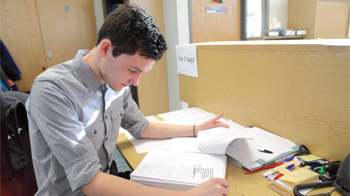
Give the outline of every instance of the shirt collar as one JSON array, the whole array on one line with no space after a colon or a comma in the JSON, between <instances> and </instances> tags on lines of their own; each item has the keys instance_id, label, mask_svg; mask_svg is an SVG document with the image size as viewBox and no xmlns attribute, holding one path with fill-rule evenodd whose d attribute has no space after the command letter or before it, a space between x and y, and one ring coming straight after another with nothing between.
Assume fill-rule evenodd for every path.
<instances>
[{"instance_id":1,"label":"shirt collar","mask_svg":"<svg viewBox=\"0 0 350 196\"><path fill-rule=\"evenodd\" d=\"M100 90L102 84L99 81L89 67L85 61L84 62L83 56L84 56L90 51L88 50L79 50L76 55L75 58L78 62L77 70L79 75L80 79L84 84L90 91L95 91Z\"/></svg>"}]
</instances>

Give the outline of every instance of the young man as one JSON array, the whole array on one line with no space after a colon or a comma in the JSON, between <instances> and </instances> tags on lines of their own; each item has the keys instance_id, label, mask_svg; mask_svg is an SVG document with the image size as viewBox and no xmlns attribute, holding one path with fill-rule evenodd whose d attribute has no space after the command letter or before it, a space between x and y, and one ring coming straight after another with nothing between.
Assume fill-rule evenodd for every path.
<instances>
[{"instance_id":1,"label":"young man","mask_svg":"<svg viewBox=\"0 0 350 196\"><path fill-rule=\"evenodd\" d=\"M165 41L155 24L152 18L139 8L130 6L117 9L108 16L101 28L96 46L90 51L79 51L74 59L52 67L37 77L33 85L27 105L31 144L33 161L39 190L36 195L138 195L228 195L228 182L224 179L214 178L188 191L181 192L145 186L113 175L108 174L111 165L120 126L128 130L136 138L165 138L187 136L196 136L198 131L219 126L229 127L218 120L222 114L197 126L166 125L147 121L140 111L130 95L129 85L138 85L142 74L150 71L156 61L160 59L167 48Z\"/></svg>"}]
</instances>

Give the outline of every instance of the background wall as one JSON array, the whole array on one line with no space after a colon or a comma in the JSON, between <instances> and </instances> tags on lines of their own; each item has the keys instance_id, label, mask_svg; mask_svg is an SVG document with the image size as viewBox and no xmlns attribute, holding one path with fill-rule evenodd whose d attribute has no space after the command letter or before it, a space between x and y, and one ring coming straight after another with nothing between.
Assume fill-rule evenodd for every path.
<instances>
[{"instance_id":1,"label":"background wall","mask_svg":"<svg viewBox=\"0 0 350 196\"><path fill-rule=\"evenodd\" d=\"M191 0L191 10L192 32L192 41L193 43L213 41L236 41L240 40L240 0L224 0L223 3L216 3L211 0ZM206 10L207 7L219 7L226 8L226 13L207 13Z\"/></svg>"},{"instance_id":2,"label":"background wall","mask_svg":"<svg viewBox=\"0 0 350 196\"><path fill-rule=\"evenodd\" d=\"M148 114L154 114L164 111L172 111L182 108L180 97L174 47L178 44L184 44L189 43L191 28L193 32L192 38L194 42L203 41L202 42L224 40L236 41L240 39L239 32L240 16L240 0L224 0L222 4L213 3L212 0L158 0L146 1L137 0L129 2L138 4L152 13L165 35L169 48L166 54L153 71L160 75L157 79L161 90L156 90L151 78L155 75L146 74L141 81L140 91L145 99L141 101L141 109ZM74 56L75 52L62 53L51 48L53 39L44 43L44 37L51 37L58 40L56 36L67 35L62 29L68 29L66 26L59 28L62 33L56 34L54 28L47 25L41 26L40 22L49 23L47 17L58 19L58 11L65 13L75 13L78 9L73 9L69 12L65 11L63 6L70 5L71 2L81 2L65 0L57 3L57 10L54 5L47 5L54 9L49 13L43 13L41 18L37 9L37 4L48 2L56 3L56 1L30 0L19 0L15 1L7 0L1 0L1 29L0 34L2 39L10 51L22 72L22 80L16 83L21 91L29 91L35 77L48 67L55 63ZM306 39L313 39L318 37L327 38L339 38L335 33L342 37L347 30L349 17L349 1L341 0L310 0L306 1L300 0L293 0L289 2L288 21L288 28L307 29L309 33ZM78 29L78 33L72 33L68 36L81 34L83 28L82 24L93 24L87 28L96 33L104 21L103 0L85 1L82 8L78 10L86 10L92 16L82 17L63 18L66 23L76 19L83 19L83 22L73 22ZM205 13L205 6L231 7L226 14L211 14ZM77 41L78 45L76 48L91 48L95 43L95 37L87 40ZM55 60L46 56L49 50L54 58L61 56L62 60ZM155 98L160 101L161 107L153 107L153 103L157 102ZM63 47L61 42L57 44L61 48L67 48L74 51L73 47ZM329 25L335 25L341 23L341 30L335 30L339 25L334 27ZM231 14L235 19L222 19ZM46 36L41 33L46 32L52 36ZM227 38L222 32L230 34ZM97 20L94 24L93 16ZM81 36L72 39L78 40ZM159 94L162 90L165 94ZM45 28L42 32L41 28ZM88 45L81 45L83 43Z\"/></svg>"},{"instance_id":3,"label":"background wall","mask_svg":"<svg viewBox=\"0 0 350 196\"><path fill-rule=\"evenodd\" d=\"M288 23L288 28L293 29L307 29L308 33L305 39L315 39L322 38L326 39L339 38L346 38L348 30L349 24L350 1L344 0L310 0L306 1L302 0L289 0Z\"/></svg>"},{"instance_id":4,"label":"background wall","mask_svg":"<svg viewBox=\"0 0 350 196\"><path fill-rule=\"evenodd\" d=\"M11 55L22 73L21 76L23 79L16 83L20 91L29 91L36 76L42 72L46 67L46 56L44 50L43 42L41 34L40 25L38 18L35 0L20 0L16 1L10 0L1 0L1 18L0 35L2 40L8 49Z\"/></svg>"},{"instance_id":5,"label":"background wall","mask_svg":"<svg viewBox=\"0 0 350 196\"><path fill-rule=\"evenodd\" d=\"M94 47L97 39L96 26L93 3L92 1L80 0L63 0L59 1L53 0L36 0L36 4L37 8L44 48L46 54L47 68L73 58L79 49L90 49Z\"/></svg>"},{"instance_id":6,"label":"background wall","mask_svg":"<svg viewBox=\"0 0 350 196\"><path fill-rule=\"evenodd\" d=\"M51 0L1 0L1 37L22 73L22 80L16 83L20 91L26 92L30 91L34 79L42 72L49 67L65 61L74 57L78 49L91 49L95 44L97 36L93 2L84 0L63 0L59 1Z\"/></svg>"},{"instance_id":7,"label":"background wall","mask_svg":"<svg viewBox=\"0 0 350 196\"><path fill-rule=\"evenodd\" d=\"M348 24L349 26L350 1L341 1L319 0L317 4L317 11L315 21L315 27L314 38L323 38L327 39L340 38L347 38Z\"/></svg>"}]
</instances>

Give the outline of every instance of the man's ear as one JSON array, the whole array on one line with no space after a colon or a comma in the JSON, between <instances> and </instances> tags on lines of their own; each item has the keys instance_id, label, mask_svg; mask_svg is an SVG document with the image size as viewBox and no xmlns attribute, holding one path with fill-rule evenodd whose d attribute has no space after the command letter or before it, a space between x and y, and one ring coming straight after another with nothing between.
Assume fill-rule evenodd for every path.
<instances>
[{"instance_id":1,"label":"man's ear","mask_svg":"<svg viewBox=\"0 0 350 196\"><path fill-rule=\"evenodd\" d=\"M102 41L101 39L99 51L100 55L104 57L107 56L109 50L112 50L112 45L110 41L111 40L105 39L103 39Z\"/></svg>"}]
</instances>

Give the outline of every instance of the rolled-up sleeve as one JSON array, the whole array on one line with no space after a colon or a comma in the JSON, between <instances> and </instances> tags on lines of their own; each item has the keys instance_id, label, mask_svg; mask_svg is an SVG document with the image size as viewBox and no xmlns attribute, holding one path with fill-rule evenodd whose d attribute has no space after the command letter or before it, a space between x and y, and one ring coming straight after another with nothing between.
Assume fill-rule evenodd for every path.
<instances>
[{"instance_id":1,"label":"rolled-up sleeve","mask_svg":"<svg viewBox=\"0 0 350 196\"><path fill-rule=\"evenodd\" d=\"M128 88L124 94L124 105L123 103L124 111L124 115L123 115L121 127L122 127L129 131L135 138L139 138L145 130L149 122L144 116L130 95L130 91Z\"/></svg>"}]
</instances>

